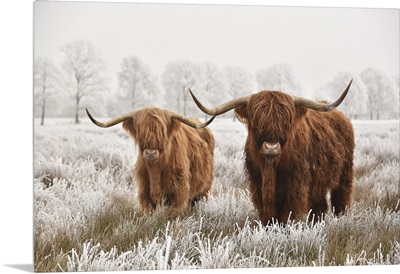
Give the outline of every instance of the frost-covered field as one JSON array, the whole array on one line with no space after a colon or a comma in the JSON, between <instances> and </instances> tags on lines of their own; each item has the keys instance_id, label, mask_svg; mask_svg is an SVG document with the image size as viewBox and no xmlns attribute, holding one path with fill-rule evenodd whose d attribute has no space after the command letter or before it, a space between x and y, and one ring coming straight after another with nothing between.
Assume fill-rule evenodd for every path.
<instances>
[{"instance_id":1,"label":"frost-covered field","mask_svg":"<svg viewBox=\"0 0 400 274\"><path fill-rule=\"evenodd\" d=\"M164 207L149 216L140 215L138 206L136 186L132 176L132 168L136 159L136 151L133 143L119 125L108 129L101 129L86 121L79 125L71 124L70 120L46 120L46 126L40 126L35 121L34 138L34 253L35 271L90 271L113 270L241 268L300 266L364 265L400 264L400 190L399 121L354 121L356 140L355 165L355 186L353 208L350 214L336 219L330 212L322 222L311 223L299 222L284 226L274 224L264 227L260 225L244 181L242 152L247 133L245 127L238 122L217 118L210 126L217 142L215 152L215 177L211 193L207 201L201 201L180 219L166 219Z\"/></svg>"}]
</instances>

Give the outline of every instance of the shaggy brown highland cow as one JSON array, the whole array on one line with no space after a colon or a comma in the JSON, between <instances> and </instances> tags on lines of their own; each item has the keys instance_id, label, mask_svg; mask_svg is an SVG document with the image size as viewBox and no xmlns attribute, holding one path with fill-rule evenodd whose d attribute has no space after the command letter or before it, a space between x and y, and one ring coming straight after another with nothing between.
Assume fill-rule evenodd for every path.
<instances>
[{"instance_id":1,"label":"shaggy brown highland cow","mask_svg":"<svg viewBox=\"0 0 400 274\"><path fill-rule=\"evenodd\" d=\"M258 211L261 221L265 224L273 219L285 223L290 220L300 220L312 209L310 217L314 214L318 218L328 211L327 197L330 192L330 202L335 214L343 213L351 204L353 185L353 164L354 134L351 122L339 111L335 109L342 101L346 95L352 82L351 81L339 99L335 103L319 102L293 96L277 91L262 91L255 94L234 99L213 109L208 109L202 105L190 91L193 98L201 110L210 115L219 115L234 108L239 120L247 125L248 133L244 154L245 158L245 172L250 183L249 187L253 203Z\"/></svg>"},{"instance_id":2,"label":"shaggy brown highland cow","mask_svg":"<svg viewBox=\"0 0 400 274\"><path fill-rule=\"evenodd\" d=\"M140 205L144 213L149 213L162 203L168 207L168 212L171 217L177 216L184 212L190 204L201 198L206 197L211 187L213 179L213 161L214 139L210 130L206 127L214 118L205 123L201 124L199 120L191 119L175 113L157 108L146 108L121 115L106 122L97 122L86 109L87 113L93 123L101 127L109 127L123 122L122 126L134 140L139 150L137 161L135 167L135 173L138 186L138 197Z\"/></svg>"}]
</instances>

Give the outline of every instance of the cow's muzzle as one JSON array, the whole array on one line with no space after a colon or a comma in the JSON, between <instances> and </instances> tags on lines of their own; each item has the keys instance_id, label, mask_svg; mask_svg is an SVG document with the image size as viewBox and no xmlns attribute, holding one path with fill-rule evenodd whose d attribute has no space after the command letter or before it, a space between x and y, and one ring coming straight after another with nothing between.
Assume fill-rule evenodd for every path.
<instances>
[{"instance_id":1,"label":"cow's muzzle","mask_svg":"<svg viewBox=\"0 0 400 274\"><path fill-rule=\"evenodd\" d=\"M147 160L155 160L159 158L159 151L157 150L149 149L145 149L143 152L143 158Z\"/></svg>"},{"instance_id":2,"label":"cow's muzzle","mask_svg":"<svg viewBox=\"0 0 400 274\"><path fill-rule=\"evenodd\" d=\"M279 142L263 142L261 147L260 152L263 155L279 155L281 152L281 146Z\"/></svg>"}]
</instances>

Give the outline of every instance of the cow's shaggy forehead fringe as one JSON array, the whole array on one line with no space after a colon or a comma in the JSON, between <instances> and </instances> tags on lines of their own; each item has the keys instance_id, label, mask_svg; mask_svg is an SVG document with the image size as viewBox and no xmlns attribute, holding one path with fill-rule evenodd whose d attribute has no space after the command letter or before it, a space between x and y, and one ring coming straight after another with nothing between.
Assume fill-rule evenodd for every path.
<instances>
[{"instance_id":1,"label":"cow's shaggy forehead fringe","mask_svg":"<svg viewBox=\"0 0 400 274\"><path fill-rule=\"evenodd\" d=\"M172 125L172 120L170 115L166 112L156 108L146 108L135 112L133 119L133 124L134 124L137 135L135 139L136 143L140 146L146 148L156 149L161 147L164 145L164 141L168 139L169 130L171 129ZM177 127L179 124L177 122Z\"/></svg>"},{"instance_id":2,"label":"cow's shaggy forehead fringe","mask_svg":"<svg viewBox=\"0 0 400 274\"><path fill-rule=\"evenodd\" d=\"M264 91L252 96L248 105L248 117L252 118L248 121L253 133L257 133L256 138L264 138L271 139L270 141L286 140L295 117L295 108L293 102L289 96L281 92L272 92Z\"/></svg>"}]
</instances>

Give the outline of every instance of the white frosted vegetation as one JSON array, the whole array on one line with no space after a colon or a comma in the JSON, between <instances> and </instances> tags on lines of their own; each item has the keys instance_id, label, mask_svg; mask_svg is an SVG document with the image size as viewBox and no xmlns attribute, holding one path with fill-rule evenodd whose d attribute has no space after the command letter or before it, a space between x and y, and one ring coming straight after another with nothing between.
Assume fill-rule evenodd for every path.
<instances>
[{"instance_id":1,"label":"white frosted vegetation","mask_svg":"<svg viewBox=\"0 0 400 274\"><path fill-rule=\"evenodd\" d=\"M35 126L34 155L34 201L35 271L77 271L224 268L348 265L400 264L400 240L399 121L354 122L356 137L355 166L355 187L353 209L348 215L336 218L330 212L322 222L299 222L286 225L271 224L266 227L259 224L257 213L250 199L243 173L243 149L247 132L242 124L226 119L217 118L211 125L216 140L215 159L215 179L208 199L200 201L184 215L176 219L168 219L165 215L165 208L160 208L150 215L141 215L137 200L137 191L132 172L136 157L136 148L125 132L119 127L108 129L97 128L90 124L73 125L54 122L53 126Z\"/></svg>"},{"instance_id":2,"label":"white frosted vegetation","mask_svg":"<svg viewBox=\"0 0 400 274\"><path fill-rule=\"evenodd\" d=\"M375 202L384 199L388 199L392 200L392 207L396 205L400 198L400 155L399 132L399 121L383 121L379 122L367 121L354 122L356 143L355 158L355 196L363 200L373 198Z\"/></svg>"}]
</instances>

